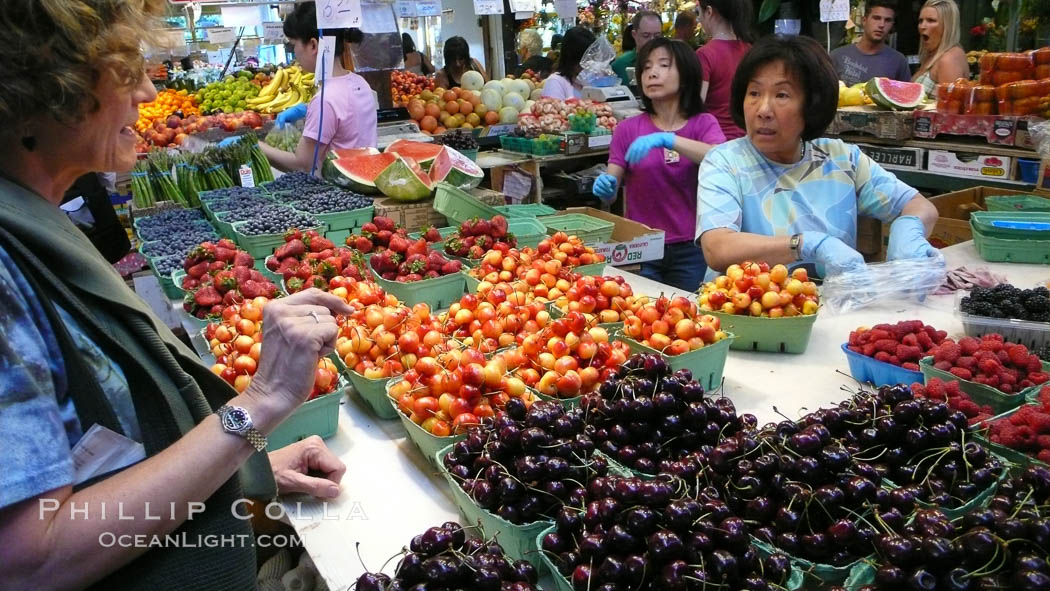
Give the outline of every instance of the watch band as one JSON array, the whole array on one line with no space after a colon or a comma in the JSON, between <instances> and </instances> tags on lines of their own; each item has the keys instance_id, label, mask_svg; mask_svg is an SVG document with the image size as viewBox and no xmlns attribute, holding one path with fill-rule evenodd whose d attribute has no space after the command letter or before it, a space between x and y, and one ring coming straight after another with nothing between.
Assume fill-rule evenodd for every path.
<instances>
[{"instance_id":1,"label":"watch band","mask_svg":"<svg viewBox=\"0 0 1050 591\"><path fill-rule=\"evenodd\" d=\"M222 405L216 412L219 416L224 431L243 437L258 451L265 451L268 444L266 437L254 427L250 416L245 408L227 405Z\"/></svg>"},{"instance_id":2,"label":"watch band","mask_svg":"<svg viewBox=\"0 0 1050 591\"><path fill-rule=\"evenodd\" d=\"M794 255L796 261L801 261L802 257L800 248L801 236L800 232L792 235L790 241L790 248Z\"/></svg>"}]
</instances>

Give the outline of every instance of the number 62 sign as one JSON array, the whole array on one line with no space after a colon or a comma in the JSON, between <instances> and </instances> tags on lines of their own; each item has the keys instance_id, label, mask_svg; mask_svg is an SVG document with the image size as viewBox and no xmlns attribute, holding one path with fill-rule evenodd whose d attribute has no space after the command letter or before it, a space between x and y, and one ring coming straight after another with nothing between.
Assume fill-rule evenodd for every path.
<instances>
[{"instance_id":1,"label":"number 62 sign","mask_svg":"<svg viewBox=\"0 0 1050 591\"><path fill-rule=\"evenodd\" d=\"M319 29L345 28L360 27L361 23L361 12L360 0L320 0L317 4L317 25Z\"/></svg>"}]
</instances>

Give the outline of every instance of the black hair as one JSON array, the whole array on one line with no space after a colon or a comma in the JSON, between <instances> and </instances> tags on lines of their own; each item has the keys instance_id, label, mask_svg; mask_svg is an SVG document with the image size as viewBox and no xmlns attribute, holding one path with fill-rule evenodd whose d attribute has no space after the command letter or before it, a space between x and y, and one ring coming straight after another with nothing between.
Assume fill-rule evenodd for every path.
<instances>
[{"instance_id":1,"label":"black hair","mask_svg":"<svg viewBox=\"0 0 1050 591\"><path fill-rule=\"evenodd\" d=\"M737 39L751 44L756 40L752 27L755 21L753 5L749 0L700 0L699 5L703 8L710 7L730 24Z\"/></svg>"},{"instance_id":2,"label":"black hair","mask_svg":"<svg viewBox=\"0 0 1050 591\"><path fill-rule=\"evenodd\" d=\"M838 101L838 74L828 54L815 39L809 37L776 35L761 38L744 57L738 66L731 85L731 114L737 126L746 129L743 107L749 85L758 70L766 65L779 62L799 86L804 95L803 118L805 123L802 133L802 139L808 141L821 136L835 117Z\"/></svg>"},{"instance_id":3,"label":"black hair","mask_svg":"<svg viewBox=\"0 0 1050 591\"><path fill-rule=\"evenodd\" d=\"M580 26L576 26L569 29L564 36L556 72L570 82L574 80L581 60L585 52L596 39L595 35L588 29Z\"/></svg>"},{"instance_id":4,"label":"black hair","mask_svg":"<svg viewBox=\"0 0 1050 591\"><path fill-rule=\"evenodd\" d=\"M304 44L312 39L319 39L320 35L316 22L316 4L312 1L297 3L294 10L286 16L283 25L283 33L288 39L297 40ZM327 29L326 33L335 35L335 48L336 54L342 55L345 42L360 43L363 39L363 33L357 28L342 29Z\"/></svg>"},{"instance_id":5,"label":"black hair","mask_svg":"<svg viewBox=\"0 0 1050 591\"><path fill-rule=\"evenodd\" d=\"M679 109L686 118L690 118L704 111L703 102L698 91L702 79L700 63L691 47L683 41L664 37L651 40L638 50L635 67L639 88L645 88L642 83L645 63L656 49L665 48L670 55L673 63L679 73ZM643 91L641 97L644 112L651 114L655 113L652 101Z\"/></svg>"},{"instance_id":6,"label":"black hair","mask_svg":"<svg viewBox=\"0 0 1050 591\"><path fill-rule=\"evenodd\" d=\"M454 36L445 41L443 48L443 54L446 71L451 66L458 64L462 64L466 69L471 69L472 65L468 42L462 36Z\"/></svg>"},{"instance_id":7,"label":"black hair","mask_svg":"<svg viewBox=\"0 0 1050 591\"><path fill-rule=\"evenodd\" d=\"M622 35L621 48L623 52L631 51L636 49L636 43L633 37L633 33L634 25L630 22L625 28Z\"/></svg>"},{"instance_id":8,"label":"black hair","mask_svg":"<svg viewBox=\"0 0 1050 591\"><path fill-rule=\"evenodd\" d=\"M637 29L644 18L655 18L663 25L662 17L656 12L649 10L639 10L633 17L630 22L634 29Z\"/></svg>"},{"instance_id":9,"label":"black hair","mask_svg":"<svg viewBox=\"0 0 1050 591\"><path fill-rule=\"evenodd\" d=\"M416 48L414 42L411 37L407 32L402 32L402 43L403 53L405 57L412 53L416 51Z\"/></svg>"},{"instance_id":10,"label":"black hair","mask_svg":"<svg viewBox=\"0 0 1050 591\"><path fill-rule=\"evenodd\" d=\"M869 16L873 9L877 7L882 7L894 11L895 16L897 11L897 3L893 0L866 0L865 7L864 17Z\"/></svg>"},{"instance_id":11,"label":"black hair","mask_svg":"<svg viewBox=\"0 0 1050 591\"><path fill-rule=\"evenodd\" d=\"M674 28L677 29L696 25L697 20L694 12L690 10L685 10L678 13L674 22Z\"/></svg>"},{"instance_id":12,"label":"black hair","mask_svg":"<svg viewBox=\"0 0 1050 591\"><path fill-rule=\"evenodd\" d=\"M551 38L550 47L551 45L551 50L556 51L561 45L563 41L563 35L559 34L554 34Z\"/></svg>"}]
</instances>

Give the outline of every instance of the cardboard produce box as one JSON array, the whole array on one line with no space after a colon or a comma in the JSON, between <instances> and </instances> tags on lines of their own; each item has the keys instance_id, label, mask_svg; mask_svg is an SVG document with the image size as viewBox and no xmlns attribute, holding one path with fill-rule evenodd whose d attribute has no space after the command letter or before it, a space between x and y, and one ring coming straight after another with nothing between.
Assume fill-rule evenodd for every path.
<instances>
[{"instance_id":1,"label":"cardboard produce box","mask_svg":"<svg viewBox=\"0 0 1050 591\"><path fill-rule=\"evenodd\" d=\"M857 143L860 150L884 168L890 170L922 170L925 163L925 154L926 150L922 148L906 147L880 146Z\"/></svg>"},{"instance_id":2,"label":"cardboard produce box","mask_svg":"<svg viewBox=\"0 0 1050 591\"><path fill-rule=\"evenodd\" d=\"M989 196L1004 195L1031 195L1050 196L1050 193L1037 191L1031 192L995 188L984 186L979 186L949 193L929 198L931 202L937 209L940 216L930 237L931 244L939 248L973 239L969 223L970 212L986 210L985 198ZM889 224L884 224L884 232L888 233Z\"/></svg>"},{"instance_id":3,"label":"cardboard produce box","mask_svg":"<svg viewBox=\"0 0 1050 591\"><path fill-rule=\"evenodd\" d=\"M566 209L563 213L580 213L615 223L611 239L607 242L587 245L594 247L597 252L604 255L608 264L616 266L623 266L662 259L664 255L665 232L611 213L588 207L575 207Z\"/></svg>"},{"instance_id":4,"label":"cardboard produce box","mask_svg":"<svg viewBox=\"0 0 1050 591\"><path fill-rule=\"evenodd\" d=\"M378 198L374 200L375 208L374 216L383 216L392 218L396 224L403 226L410 232L415 232L429 226L444 227L448 225L446 217L433 209L433 199L417 202L404 202L389 198ZM490 189L476 188L467 192L488 205L499 206L506 205L504 195Z\"/></svg>"},{"instance_id":5,"label":"cardboard produce box","mask_svg":"<svg viewBox=\"0 0 1050 591\"><path fill-rule=\"evenodd\" d=\"M842 107L837 110L836 115L828 129L828 134L837 134L853 132L865 133L880 138L898 140L910 139L913 134L913 111L891 111L867 105L859 106Z\"/></svg>"},{"instance_id":6,"label":"cardboard produce box","mask_svg":"<svg viewBox=\"0 0 1050 591\"><path fill-rule=\"evenodd\" d=\"M1009 157L942 150L929 150L926 169L930 171L955 176L1007 180L1011 178L1013 158Z\"/></svg>"},{"instance_id":7,"label":"cardboard produce box","mask_svg":"<svg viewBox=\"0 0 1050 591\"><path fill-rule=\"evenodd\" d=\"M944 134L974 136L983 137L988 143L1012 146L1030 147L1031 139L1028 129L1028 124L1033 118L1029 117L1006 115L972 115L945 113L937 111L923 110L916 112L914 120L914 137L932 139Z\"/></svg>"}]
</instances>

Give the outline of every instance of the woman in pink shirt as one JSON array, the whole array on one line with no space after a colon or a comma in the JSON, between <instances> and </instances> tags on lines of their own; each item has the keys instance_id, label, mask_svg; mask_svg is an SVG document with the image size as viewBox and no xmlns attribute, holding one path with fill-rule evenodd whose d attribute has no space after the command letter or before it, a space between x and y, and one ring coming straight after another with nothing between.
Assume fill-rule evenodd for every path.
<instances>
[{"instance_id":1,"label":"woman in pink shirt","mask_svg":"<svg viewBox=\"0 0 1050 591\"><path fill-rule=\"evenodd\" d=\"M699 164L713 144L723 143L725 139L716 119L704 111L703 101L695 91L700 78L699 66L690 47L684 42L667 38L657 38L645 44L639 51L636 64L645 112L620 122L613 135L607 172L595 180L593 194L606 202L615 199L618 186L622 183L625 190L625 209L628 218L665 231L664 259L642 264L641 274L656 281L687 291L697 291L706 271L702 251L692 242L695 232L696 196Z\"/></svg>"},{"instance_id":2,"label":"woman in pink shirt","mask_svg":"<svg viewBox=\"0 0 1050 591\"><path fill-rule=\"evenodd\" d=\"M284 171L308 171L318 169L329 149L377 147L377 102L372 90L363 78L343 67L342 59L344 51L349 52L350 33L361 34L353 29L337 30L332 76L325 76L323 92L318 91L308 105L298 105L278 115L277 124L281 126L302 117L306 117L303 133L295 152L286 152L261 142L260 147L274 168ZM322 76L318 69L319 40L314 2L302 2L284 20L284 34L292 43L295 55L304 71L315 72L315 80L320 84Z\"/></svg>"},{"instance_id":3,"label":"woman in pink shirt","mask_svg":"<svg viewBox=\"0 0 1050 591\"><path fill-rule=\"evenodd\" d=\"M716 117L727 140L743 137L746 132L735 124L730 113L730 89L734 73L754 40L752 30L753 14L751 2L736 0L699 0L699 18L708 41L696 51L702 72L701 96L708 111Z\"/></svg>"}]
</instances>

